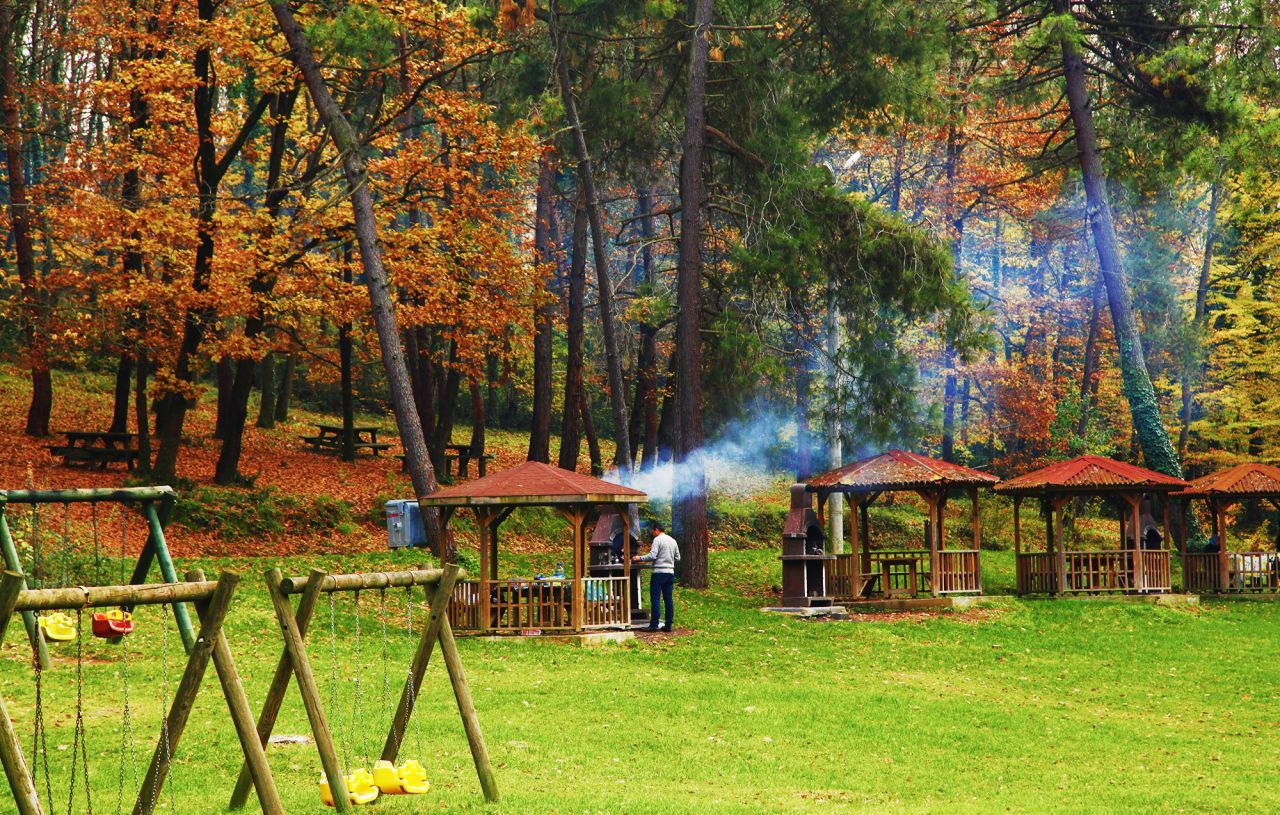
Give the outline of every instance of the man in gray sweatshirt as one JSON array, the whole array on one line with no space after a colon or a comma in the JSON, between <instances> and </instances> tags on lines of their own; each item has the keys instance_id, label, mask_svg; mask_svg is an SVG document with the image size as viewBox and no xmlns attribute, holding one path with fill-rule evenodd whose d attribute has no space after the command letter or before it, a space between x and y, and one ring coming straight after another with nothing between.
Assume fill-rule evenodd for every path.
<instances>
[{"instance_id":1,"label":"man in gray sweatshirt","mask_svg":"<svg viewBox=\"0 0 1280 815\"><path fill-rule=\"evenodd\" d=\"M675 580L675 565L681 558L679 547L675 539L666 534L662 524L655 522L651 524L652 542L649 552L641 556L635 556L633 560L641 562L652 562L653 566L650 581L650 612L651 616L648 631L658 631L660 599L665 603L665 623L661 630L668 632L672 631L673 613L673 591Z\"/></svg>"}]
</instances>

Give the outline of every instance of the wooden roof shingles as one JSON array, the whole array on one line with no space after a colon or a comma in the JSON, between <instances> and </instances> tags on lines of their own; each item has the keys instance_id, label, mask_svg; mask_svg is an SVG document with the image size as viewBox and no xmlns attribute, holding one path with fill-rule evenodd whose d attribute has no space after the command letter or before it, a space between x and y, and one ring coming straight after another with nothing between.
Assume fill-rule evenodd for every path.
<instances>
[{"instance_id":1,"label":"wooden roof shingles","mask_svg":"<svg viewBox=\"0 0 1280 815\"><path fill-rule=\"evenodd\" d=\"M1008 494L1040 494L1050 492L1080 492L1084 493L1168 491L1180 490L1186 486L1185 481L1155 471L1096 455L1084 455L1068 460L1054 463L1035 471L1007 479L994 488L998 492Z\"/></svg>"},{"instance_id":2,"label":"wooden roof shingles","mask_svg":"<svg viewBox=\"0 0 1280 815\"><path fill-rule=\"evenodd\" d=\"M1251 462L1242 464L1192 480L1186 489L1176 494L1180 497L1259 497L1263 498L1280 497L1280 468L1262 463Z\"/></svg>"},{"instance_id":3,"label":"wooden roof shingles","mask_svg":"<svg viewBox=\"0 0 1280 815\"><path fill-rule=\"evenodd\" d=\"M869 492L937 488L993 486L1000 480L996 476L974 469L907 451L893 449L884 453L859 460L841 468L812 477L805 482L809 491L828 490L846 492Z\"/></svg>"},{"instance_id":4,"label":"wooden roof shingles","mask_svg":"<svg viewBox=\"0 0 1280 815\"><path fill-rule=\"evenodd\" d=\"M526 462L517 466L468 482L448 487L423 498L418 502L424 506L467 506L476 505L499 506L599 503L644 503L648 496L641 491L539 462Z\"/></svg>"}]
</instances>

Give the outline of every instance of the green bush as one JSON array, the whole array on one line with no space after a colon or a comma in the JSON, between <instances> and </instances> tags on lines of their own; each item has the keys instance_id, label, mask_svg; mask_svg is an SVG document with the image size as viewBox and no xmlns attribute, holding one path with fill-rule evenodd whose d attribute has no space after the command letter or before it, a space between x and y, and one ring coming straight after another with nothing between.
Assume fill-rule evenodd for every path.
<instances>
[{"instance_id":1,"label":"green bush","mask_svg":"<svg viewBox=\"0 0 1280 815\"><path fill-rule=\"evenodd\" d=\"M215 487L197 487L180 493L173 512L172 522L189 528L210 531L224 539L277 535L289 531L325 531L352 527L353 511L350 503L324 495L308 500L283 494L271 487L255 490Z\"/></svg>"}]
</instances>

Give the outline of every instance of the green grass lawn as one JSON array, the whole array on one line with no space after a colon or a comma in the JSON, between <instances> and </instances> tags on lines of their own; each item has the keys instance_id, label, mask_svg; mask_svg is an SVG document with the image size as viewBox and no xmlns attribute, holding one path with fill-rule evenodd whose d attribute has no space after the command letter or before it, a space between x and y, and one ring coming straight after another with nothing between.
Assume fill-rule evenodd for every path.
<instances>
[{"instance_id":1,"label":"green grass lawn","mask_svg":"<svg viewBox=\"0 0 1280 815\"><path fill-rule=\"evenodd\" d=\"M707 812L1280 812L1277 763L1280 607L1262 602L1210 602L1198 609L1112 603L997 598L977 612L891 621L809 622L759 612L779 578L775 551L716 552L711 563L715 589L677 592L679 623L692 632L666 641L588 648L541 642L460 642L504 800L496 807L483 804L442 666L433 662L405 755L421 759L434 785L422 798L383 798L373 808L388 811L684 813ZM342 714L330 717L352 761L367 762L386 728L378 594L364 594L359 660L350 595L338 600L335 616ZM176 813L222 811L239 764L237 744L211 668L171 776ZM83 672L94 812L115 813L120 783L122 647L88 639ZM275 561L202 562L210 572L228 564L246 575L229 623L230 638L256 712L281 645L260 578ZM158 610L139 614L140 631L128 638L131 710L141 774L159 731L162 665ZM54 794L48 813L66 811L66 780L74 720L75 645L57 645L58 665L43 678ZM34 688L20 625L13 625L0 658L0 686L29 752ZM314 747L272 747L275 777L289 812L320 812ZM291 574L319 565L338 571L406 566L422 559L413 552L353 557L305 557L281 564ZM403 629L404 595L388 595L389 696L394 696L413 644ZM323 604L309 639L326 699L334 676L328 606ZM986 553L988 591L1006 591L1012 575L1010 553ZM307 733L301 702L292 690L276 733ZM176 684L180 666L176 633L169 636L170 680ZM133 778L125 769L125 811L131 806ZM358 718L351 709L357 676L362 688ZM0 796L0 812L16 811L8 796Z\"/></svg>"}]
</instances>

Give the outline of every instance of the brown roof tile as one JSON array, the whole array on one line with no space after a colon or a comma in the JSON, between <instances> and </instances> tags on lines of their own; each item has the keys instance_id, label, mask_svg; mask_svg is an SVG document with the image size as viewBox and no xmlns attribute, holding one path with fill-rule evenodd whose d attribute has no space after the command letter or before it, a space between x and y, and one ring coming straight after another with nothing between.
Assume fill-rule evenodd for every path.
<instances>
[{"instance_id":1,"label":"brown roof tile","mask_svg":"<svg viewBox=\"0 0 1280 815\"><path fill-rule=\"evenodd\" d=\"M971 468L910 452L894 449L878 455L862 459L846 466L811 478L805 483L811 490L833 488L854 492L904 490L932 487L992 486L1000 480L996 476Z\"/></svg>"},{"instance_id":2,"label":"brown roof tile","mask_svg":"<svg viewBox=\"0 0 1280 815\"><path fill-rule=\"evenodd\" d=\"M1187 489L1175 494L1184 497L1207 497L1212 496L1235 497L1280 497L1280 468L1262 463L1244 463L1191 481Z\"/></svg>"},{"instance_id":3,"label":"brown roof tile","mask_svg":"<svg viewBox=\"0 0 1280 815\"><path fill-rule=\"evenodd\" d=\"M591 503L640 503L647 500L647 495L641 491L538 462L526 462L515 467L488 475L472 481L442 489L420 500L420 504L427 506L507 505Z\"/></svg>"},{"instance_id":4,"label":"brown roof tile","mask_svg":"<svg viewBox=\"0 0 1280 815\"><path fill-rule=\"evenodd\" d=\"M1182 488L1187 484L1182 480L1134 465L1095 455L1084 455L1065 461L1054 463L1035 471L1008 479L996 486L995 491L1003 493L1036 493L1048 491L1066 491L1097 492L1147 490L1163 491Z\"/></svg>"}]
</instances>

